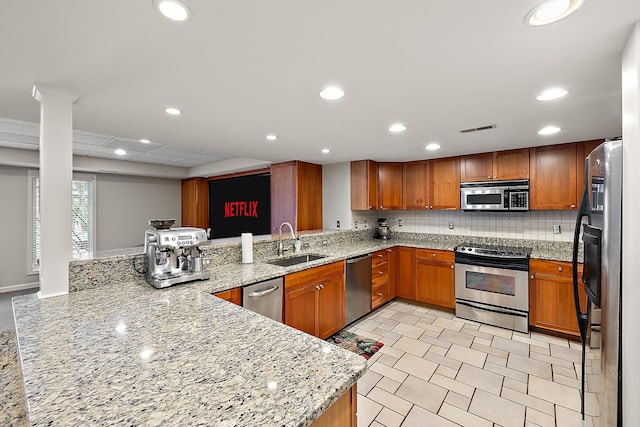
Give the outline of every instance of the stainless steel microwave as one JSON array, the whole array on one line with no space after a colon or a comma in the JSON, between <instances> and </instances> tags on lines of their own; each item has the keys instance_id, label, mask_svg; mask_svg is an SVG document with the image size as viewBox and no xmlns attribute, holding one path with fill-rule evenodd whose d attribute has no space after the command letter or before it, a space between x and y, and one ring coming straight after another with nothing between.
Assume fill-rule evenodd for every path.
<instances>
[{"instance_id":1,"label":"stainless steel microwave","mask_svg":"<svg viewBox=\"0 0 640 427\"><path fill-rule=\"evenodd\" d=\"M466 210L507 211L529 211L529 180L513 180L511 181L501 181L469 182L460 184L460 189L461 209Z\"/></svg>"}]
</instances>

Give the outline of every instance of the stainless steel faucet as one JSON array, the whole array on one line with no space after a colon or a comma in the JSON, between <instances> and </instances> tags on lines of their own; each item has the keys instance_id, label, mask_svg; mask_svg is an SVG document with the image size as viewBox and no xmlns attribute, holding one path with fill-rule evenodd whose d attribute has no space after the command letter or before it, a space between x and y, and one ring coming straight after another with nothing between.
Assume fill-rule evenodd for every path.
<instances>
[{"instance_id":1,"label":"stainless steel faucet","mask_svg":"<svg viewBox=\"0 0 640 427\"><path fill-rule=\"evenodd\" d=\"M280 226L279 229L279 235L278 252L278 256L283 256L284 254L284 249L282 241L282 229L286 224L289 228L291 233L291 237L294 241L296 238L296 236L294 232L293 228L291 224L287 222L283 222Z\"/></svg>"}]
</instances>

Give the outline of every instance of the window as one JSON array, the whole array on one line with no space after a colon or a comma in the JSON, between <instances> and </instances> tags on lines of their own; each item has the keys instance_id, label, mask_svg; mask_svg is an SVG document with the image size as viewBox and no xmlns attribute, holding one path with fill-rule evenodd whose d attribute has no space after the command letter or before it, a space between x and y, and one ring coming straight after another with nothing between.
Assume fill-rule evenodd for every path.
<instances>
[{"instance_id":1,"label":"window","mask_svg":"<svg viewBox=\"0 0 640 427\"><path fill-rule=\"evenodd\" d=\"M95 249L95 228L94 224L95 210L95 175L74 174L72 184L72 246L74 258L80 258L92 253ZM28 174L29 196L29 217L31 221L31 235L29 241L30 251L29 272L38 273L40 261L40 211L39 207L40 185L39 172L31 169Z\"/></svg>"}]
</instances>

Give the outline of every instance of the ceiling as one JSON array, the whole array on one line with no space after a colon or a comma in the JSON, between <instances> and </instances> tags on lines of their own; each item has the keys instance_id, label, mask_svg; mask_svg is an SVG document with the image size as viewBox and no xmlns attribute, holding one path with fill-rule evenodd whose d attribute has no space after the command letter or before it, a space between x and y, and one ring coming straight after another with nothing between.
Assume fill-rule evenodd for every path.
<instances>
[{"instance_id":1,"label":"ceiling","mask_svg":"<svg viewBox=\"0 0 640 427\"><path fill-rule=\"evenodd\" d=\"M593 139L621 135L620 54L634 22L640 20L640 3L636 0L585 1L581 9L567 19L545 27L526 27L523 17L542 0L447 0L408 0L400 2L369 0L306 2L297 0L239 1L186 0L194 15L188 23L175 23L161 16L152 6L152 1L23 0L3 3L0 19L0 118L0 146L37 149L39 105L30 95L34 81L80 95L74 107L74 153L114 159L113 148L127 149L125 159L188 167L234 158L248 158L274 162L296 159L325 164L368 158L383 161L401 161ZM570 93L560 100L541 102L534 98L543 90L553 86L565 86ZM322 100L317 93L331 83L345 89L345 98L331 102ZM538 135L537 130L552 123L563 130L551 136ZM404 122L409 128L399 135L386 130L394 122ZM496 129L463 134L458 130L494 124ZM185 113L174 118L163 113L166 106L176 106ZM436 141L442 148L435 152L425 151L425 144ZM277 141L266 141L267 133L279 135ZM140 144L138 138L148 138L152 144Z\"/></svg>"}]
</instances>

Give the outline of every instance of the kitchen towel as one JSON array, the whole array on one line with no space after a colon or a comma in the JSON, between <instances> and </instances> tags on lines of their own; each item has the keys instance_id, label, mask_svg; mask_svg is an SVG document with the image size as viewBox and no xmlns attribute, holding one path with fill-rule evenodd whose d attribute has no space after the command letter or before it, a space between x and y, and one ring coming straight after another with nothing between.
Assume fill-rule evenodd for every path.
<instances>
[{"instance_id":1,"label":"kitchen towel","mask_svg":"<svg viewBox=\"0 0 640 427\"><path fill-rule=\"evenodd\" d=\"M252 233L241 233L242 253L242 263L247 264L253 262L253 244Z\"/></svg>"}]
</instances>

